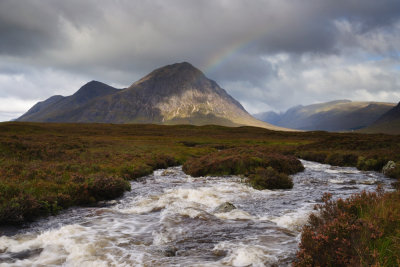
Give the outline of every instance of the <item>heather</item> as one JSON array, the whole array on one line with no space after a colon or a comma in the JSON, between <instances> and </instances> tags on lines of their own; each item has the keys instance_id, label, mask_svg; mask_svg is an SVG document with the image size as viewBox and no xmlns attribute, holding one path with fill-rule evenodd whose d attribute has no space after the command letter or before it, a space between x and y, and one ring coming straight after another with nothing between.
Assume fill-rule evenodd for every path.
<instances>
[{"instance_id":1,"label":"heather","mask_svg":"<svg viewBox=\"0 0 400 267\"><path fill-rule=\"evenodd\" d=\"M252 127L193 126L189 125L163 126L159 125L139 124L116 125L112 124L66 124L44 123L23 123L9 122L0 124L0 224L16 224L31 220L43 215L55 214L62 209L78 205L95 205L97 201L118 198L131 187L129 181L149 174L156 169L183 164L186 172L195 176L241 174L247 176L250 184L258 189L278 187L276 181L284 181L283 188L290 188L290 175L303 169L296 157L343 166L355 166L361 169L378 170L389 160L400 162L400 136L382 135L346 134L319 132L281 132ZM389 176L398 178L398 166Z\"/></svg>"},{"instance_id":2,"label":"heather","mask_svg":"<svg viewBox=\"0 0 400 267\"><path fill-rule=\"evenodd\" d=\"M186 161L183 167L184 172L193 176L201 176L212 175L216 176L225 175L243 175L249 177L249 184L258 189L283 189L292 188L293 184L288 174L294 174L305 169L297 158L291 155L285 155L275 152L271 152L264 147L238 147L215 152L198 158L192 158Z\"/></svg>"},{"instance_id":3,"label":"heather","mask_svg":"<svg viewBox=\"0 0 400 267\"><path fill-rule=\"evenodd\" d=\"M348 199L339 199L335 201L331 199L331 195L326 194L324 198L324 204L315 206L318 213L310 215L308 224L303 228L300 246L294 266L400 266L400 191L384 193L379 189L378 192L365 192L355 195Z\"/></svg>"},{"instance_id":4,"label":"heather","mask_svg":"<svg viewBox=\"0 0 400 267\"><path fill-rule=\"evenodd\" d=\"M275 169L270 166L266 168L257 168L254 174L250 174L249 184L256 189L289 189L293 188L293 182L291 178L285 173L276 171Z\"/></svg>"}]
</instances>

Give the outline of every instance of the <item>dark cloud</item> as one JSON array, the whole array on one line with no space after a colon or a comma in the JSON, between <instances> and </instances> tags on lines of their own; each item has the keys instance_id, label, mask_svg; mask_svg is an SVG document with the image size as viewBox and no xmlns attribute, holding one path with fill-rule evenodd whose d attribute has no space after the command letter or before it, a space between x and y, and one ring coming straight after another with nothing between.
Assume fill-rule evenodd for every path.
<instances>
[{"instance_id":1,"label":"dark cloud","mask_svg":"<svg viewBox=\"0 0 400 267\"><path fill-rule=\"evenodd\" d=\"M2 0L0 6L0 97L43 99L53 94L72 93L79 82L94 79L120 86L127 86L153 69L174 62L188 61L202 69L242 102L249 103L248 107L284 109L293 104L333 99L347 95L354 98L369 98L373 95L382 100L399 97L397 91L399 70L394 68L399 62L398 55L400 44L400 0L302 0L255 0L251 1L227 0L198 1L194 0L144 0L140 1L124 0L71 0L67 1L39 0L24 1ZM366 84L366 79L382 90L378 90ZM338 74L338 68L354 75ZM337 84L335 92L331 92L331 84ZM372 63L369 58L381 58ZM325 77L330 83L323 82Z\"/></svg>"}]
</instances>

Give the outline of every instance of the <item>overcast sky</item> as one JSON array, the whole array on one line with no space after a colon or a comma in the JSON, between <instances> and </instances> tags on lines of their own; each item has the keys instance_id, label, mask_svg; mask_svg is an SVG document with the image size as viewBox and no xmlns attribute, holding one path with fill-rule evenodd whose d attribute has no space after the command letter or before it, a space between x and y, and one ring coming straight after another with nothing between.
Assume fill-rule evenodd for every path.
<instances>
[{"instance_id":1,"label":"overcast sky","mask_svg":"<svg viewBox=\"0 0 400 267\"><path fill-rule=\"evenodd\" d=\"M177 62L188 61L200 69L243 104L250 113L272 110L282 111L292 106L341 99L400 102L400 0L185 0L24 0L0 0L0 122L17 117L26 111L36 102L57 94L71 95L89 80L98 80L120 88L126 87L155 68Z\"/></svg>"}]
</instances>

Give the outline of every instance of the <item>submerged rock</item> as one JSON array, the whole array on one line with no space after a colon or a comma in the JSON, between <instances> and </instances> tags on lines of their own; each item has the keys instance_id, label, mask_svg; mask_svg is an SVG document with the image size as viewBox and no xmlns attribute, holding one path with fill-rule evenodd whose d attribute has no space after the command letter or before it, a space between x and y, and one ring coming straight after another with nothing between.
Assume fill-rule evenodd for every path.
<instances>
[{"instance_id":1,"label":"submerged rock","mask_svg":"<svg viewBox=\"0 0 400 267\"><path fill-rule=\"evenodd\" d=\"M169 169L165 170L161 173L161 176L169 176L174 174L176 173L172 170L167 170Z\"/></svg>"},{"instance_id":2,"label":"submerged rock","mask_svg":"<svg viewBox=\"0 0 400 267\"><path fill-rule=\"evenodd\" d=\"M396 167L396 163L393 161L388 161L386 165L382 168L382 173L386 175L392 170Z\"/></svg>"},{"instance_id":3,"label":"submerged rock","mask_svg":"<svg viewBox=\"0 0 400 267\"><path fill-rule=\"evenodd\" d=\"M3 252L1 256L0 254L0 263L5 262L14 262L18 260L22 260L27 259L34 256L39 255L43 250L43 248L37 248L35 249L29 250L29 249L18 252L13 252L6 254L3 255Z\"/></svg>"},{"instance_id":4,"label":"submerged rock","mask_svg":"<svg viewBox=\"0 0 400 267\"><path fill-rule=\"evenodd\" d=\"M111 200L109 201L99 201L94 205L97 207L108 207L114 205L115 205L119 202L116 200Z\"/></svg>"},{"instance_id":5,"label":"submerged rock","mask_svg":"<svg viewBox=\"0 0 400 267\"><path fill-rule=\"evenodd\" d=\"M172 247L167 247L164 251L164 255L167 257L172 257L176 256L176 252L179 250L174 246L170 246Z\"/></svg>"},{"instance_id":6,"label":"submerged rock","mask_svg":"<svg viewBox=\"0 0 400 267\"><path fill-rule=\"evenodd\" d=\"M229 212L235 209L237 209L232 203L228 202L225 202L223 203L217 207L215 208L213 212L216 213L224 213Z\"/></svg>"}]
</instances>

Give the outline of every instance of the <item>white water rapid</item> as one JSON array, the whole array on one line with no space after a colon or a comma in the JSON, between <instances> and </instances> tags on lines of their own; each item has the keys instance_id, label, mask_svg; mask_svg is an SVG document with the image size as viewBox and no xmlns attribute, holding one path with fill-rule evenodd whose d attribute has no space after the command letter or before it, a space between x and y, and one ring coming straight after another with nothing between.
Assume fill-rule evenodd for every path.
<instances>
[{"instance_id":1,"label":"white water rapid","mask_svg":"<svg viewBox=\"0 0 400 267\"><path fill-rule=\"evenodd\" d=\"M239 176L194 178L183 173L180 166L156 171L151 175L132 182L132 190L116 201L111 201L104 207L71 208L58 215L39 220L22 229L4 230L0 239L0 266L183 266L288 266L295 255L300 237L300 231L314 205L319 202L324 192L330 192L336 197L344 198L363 190L374 190L379 182L386 188L390 188L390 180L375 172L362 172L352 168L335 167L302 160L305 167L304 172L293 175L294 185L293 190L258 191L240 182ZM230 202L238 208L221 214L213 212L216 207L225 202Z\"/></svg>"}]
</instances>

